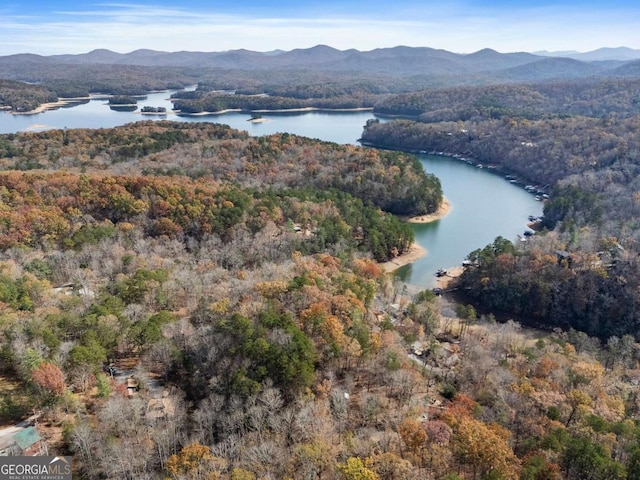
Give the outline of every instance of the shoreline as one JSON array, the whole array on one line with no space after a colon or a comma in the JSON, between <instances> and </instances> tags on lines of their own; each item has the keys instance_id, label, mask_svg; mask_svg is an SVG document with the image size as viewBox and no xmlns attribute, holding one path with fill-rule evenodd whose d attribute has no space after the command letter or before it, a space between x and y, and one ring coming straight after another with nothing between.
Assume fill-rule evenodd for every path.
<instances>
[{"instance_id":1,"label":"shoreline","mask_svg":"<svg viewBox=\"0 0 640 480\"><path fill-rule=\"evenodd\" d=\"M86 100L91 100L91 97L77 97L73 98L62 98L54 102L44 103L32 110L23 112L9 111L12 115L33 115L45 112L49 110L54 109L70 104Z\"/></svg>"},{"instance_id":2,"label":"shoreline","mask_svg":"<svg viewBox=\"0 0 640 480\"><path fill-rule=\"evenodd\" d=\"M450 202L444 196L437 210L434 213L412 217L400 218L407 223L422 224L428 223L439 220L446 217L452 210L452 206Z\"/></svg>"},{"instance_id":3,"label":"shoreline","mask_svg":"<svg viewBox=\"0 0 640 480\"><path fill-rule=\"evenodd\" d=\"M156 112L144 112L139 110L131 113L137 113L141 115L161 116L166 116L174 113L172 112L174 111Z\"/></svg>"},{"instance_id":4,"label":"shoreline","mask_svg":"<svg viewBox=\"0 0 640 480\"><path fill-rule=\"evenodd\" d=\"M428 254L427 250L415 241L410 247L409 251L389 261L378 264L386 273L391 273L399 268L412 263ZM449 214L452 208L451 203L444 197L437 211L433 213L416 217L402 218L402 220L411 223L418 223L423 224L439 220Z\"/></svg>"},{"instance_id":5,"label":"shoreline","mask_svg":"<svg viewBox=\"0 0 640 480\"><path fill-rule=\"evenodd\" d=\"M301 108L285 109L273 109L251 110L250 113L300 113L317 111L322 112L350 112L369 111L373 111L374 107L367 107L345 108L333 108L311 107L299 107Z\"/></svg>"},{"instance_id":6,"label":"shoreline","mask_svg":"<svg viewBox=\"0 0 640 480\"><path fill-rule=\"evenodd\" d=\"M432 151L412 149L403 149L398 147L382 146L374 142L368 141L363 141L362 138L358 140L362 146L370 147L385 150L402 152L417 155L428 155L451 158L457 160L463 161L469 165L479 168L486 168L496 175L503 176L508 181L516 186L524 189L529 193L533 195L538 195L545 199L548 198L548 184L541 185L542 180L540 181L524 177L519 173L509 170L508 166L502 164L489 161L486 163L482 163L469 152L462 154L443 151ZM376 113L375 116L385 116L382 114Z\"/></svg>"},{"instance_id":7,"label":"shoreline","mask_svg":"<svg viewBox=\"0 0 640 480\"><path fill-rule=\"evenodd\" d=\"M375 107L337 108L307 107L299 107L301 108L281 109L262 109L258 110L236 109L227 109L213 112L209 111L197 112L183 112L179 110L166 111L168 113L180 116L199 116L222 115L229 113L245 113L249 114L254 113L276 114L317 112L356 112L373 111ZM77 102L88 100L108 99L112 95L97 94L86 97L62 98L54 102L43 103L34 109L23 112L19 112L7 109L6 111L14 115L33 115L41 113ZM119 107L125 105L115 105Z\"/></svg>"},{"instance_id":8,"label":"shoreline","mask_svg":"<svg viewBox=\"0 0 640 480\"><path fill-rule=\"evenodd\" d=\"M256 110L234 109L229 109L213 112L206 111L190 113L186 112L174 111L178 114L184 116L195 116L222 115L228 113L245 113L249 114L254 113L265 114L274 113L304 113L317 111L318 112L350 112L373 111L373 107L362 107L341 109L337 108L301 107L302 108L282 109L264 109Z\"/></svg>"},{"instance_id":9,"label":"shoreline","mask_svg":"<svg viewBox=\"0 0 640 480\"><path fill-rule=\"evenodd\" d=\"M183 112L179 110L173 110L174 113L179 116L201 116L218 115L222 115L228 113L242 113L242 109L226 109L221 111L213 112L206 112L208 111L200 112Z\"/></svg>"},{"instance_id":10,"label":"shoreline","mask_svg":"<svg viewBox=\"0 0 640 480\"><path fill-rule=\"evenodd\" d=\"M446 268L447 274L440 277L436 277L435 287L445 291L449 288L450 284L455 280L462 274L464 270L464 266L456 266L454 267Z\"/></svg>"},{"instance_id":11,"label":"shoreline","mask_svg":"<svg viewBox=\"0 0 640 480\"><path fill-rule=\"evenodd\" d=\"M389 261L379 264L385 273L390 273L421 258L427 254L427 250L415 242L410 246L409 251Z\"/></svg>"}]
</instances>

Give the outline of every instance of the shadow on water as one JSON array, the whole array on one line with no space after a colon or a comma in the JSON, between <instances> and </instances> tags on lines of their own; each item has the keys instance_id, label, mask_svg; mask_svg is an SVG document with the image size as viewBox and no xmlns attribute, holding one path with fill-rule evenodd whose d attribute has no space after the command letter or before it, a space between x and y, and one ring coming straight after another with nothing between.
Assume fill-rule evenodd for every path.
<instances>
[{"instance_id":1,"label":"shadow on water","mask_svg":"<svg viewBox=\"0 0 640 480\"><path fill-rule=\"evenodd\" d=\"M110 110L118 112L133 112L137 110L138 109L137 105L111 105L109 106Z\"/></svg>"}]
</instances>

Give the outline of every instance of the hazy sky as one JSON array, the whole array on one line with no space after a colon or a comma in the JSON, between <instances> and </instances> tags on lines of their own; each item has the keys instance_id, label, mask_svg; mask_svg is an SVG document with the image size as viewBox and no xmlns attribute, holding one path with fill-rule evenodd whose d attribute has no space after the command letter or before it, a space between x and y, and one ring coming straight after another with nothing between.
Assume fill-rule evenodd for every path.
<instances>
[{"instance_id":1,"label":"hazy sky","mask_svg":"<svg viewBox=\"0 0 640 480\"><path fill-rule=\"evenodd\" d=\"M640 3L636 0L579 1L567 0L496 0L490 1L468 0L383 0L324 0L320 1L216 0L143 0L128 2L97 2L50 0L2 0L0 7L0 55L29 52L38 54L81 53L98 48L105 48L123 53L142 48L169 51L219 51L243 48L260 51L301 49L323 43L339 49L354 48L364 50L401 45L434 47L461 53L470 53L486 47L503 52L548 50L569 50L588 51L603 47L627 46L640 49Z\"/></svg>"}]
</instances>

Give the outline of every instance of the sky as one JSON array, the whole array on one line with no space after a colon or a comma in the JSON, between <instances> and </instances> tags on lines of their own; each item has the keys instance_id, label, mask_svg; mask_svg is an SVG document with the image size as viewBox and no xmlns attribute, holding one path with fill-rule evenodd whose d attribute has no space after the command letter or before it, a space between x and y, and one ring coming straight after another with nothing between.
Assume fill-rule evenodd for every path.
<instances>
[{"instance_id":1,"label":"sky","mask_svg":"<svg viewBox=\"0 0 640 480\"><path fill-rule=\"evenodd\" d=\"M353 48L363 51L400 45L439 48L458 53L471 53L484 48L491 48L501 52L536 51L588 51L603 47L625 46L640 49L640 3L636 0L552 0L490 0L384 0L283 0L277 1L261 0L193 0L171 1L166 0L108 1L30 0L3 0L0 4L0 54L33 53L43 55L84 53L101 47L123 53L143 48L164 51L219 51L246 49L258 51L289 50L324 44L342 50Z\"/></svg>"}]
</instances>

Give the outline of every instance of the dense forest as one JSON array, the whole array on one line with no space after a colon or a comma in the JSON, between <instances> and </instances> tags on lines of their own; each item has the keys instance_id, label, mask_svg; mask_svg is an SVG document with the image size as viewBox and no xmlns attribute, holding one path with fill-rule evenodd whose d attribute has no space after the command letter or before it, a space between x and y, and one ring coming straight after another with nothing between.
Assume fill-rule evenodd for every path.
<instances>
[{"instance_id":1,"label":"dense forest","mask_svg":"<svg viewBox=\"0 0 640 480\"><path fill-rule=\"evenodd\" d=\"M43 65L35 66L26 62L6 65L0 77L7 80L0 80L0 106L9 106L16 111L26 111L34 109L43 103L55 101L61 98L76 98L87 97L91 94L129 95L144 95L154 90L180 89L196 83L199 76L177 69L124 66Z\"/></svg>"},{"instance_id":2,"label":"dense forest","mask_svg":"<svg viewBox=\"0 0 640 480\"><path fill-rule=\"evenodd\" d=\"M59 98L52 90L40 85L32 85L16 81L0 80L0 107L7 107L14 111L20 112L32 110L44 103L55 101Z\"/></svg>"},{"instance_id":3,"label":"dense forest","mask_svg":"<svg viewBox=\"0 0 640 480\"><path fill-rule=\"evenodd\" d=\"M635 133L640 123L638 116L626 118L596 118L575 115L575 117L532 120L510 117L472 121L426 123L407 120L395 120L390 122L370 121L362 135L362 143L385 148L410 150L415 152L446 153L462 157L471 162L501 168L498 170L516 174L525 181L548 186L571 175L603 170L616 165L634 165L640 161L640 143Z\"/></svg>"},{"instance_id":4,"label":"dense forest","mask_svg":"<svg viewBox=\"0 0 640 480\"><path fill-rule=\"evenodd\" d=\"M432 175L425 174L420 163L414 156L395 152L387 152L314 140L284 133L254 138L226 126L208 123L184 123L147 121L113 129L49 131L35 134L0 135L0 163L4 168L21 169L99 169L112 168L118 172L164 175L185 175L193 178L210 177L254 188L295 188L311 186L325 190L336 188L395 215L419 215L436 211L442 196L440 181Z\"/></svg>"},{"instance_id":5,"label":"dense forest","mask_svg":"<svg viewBox=\"0 0 640 480\"><path fill-rule=\"evenodd\" d=\"M197 91L180 93L175 100L186 110L375 106L377 112L411 118L366 124L362 142L390 149L450 154L533 185L549 194L534 236L515 243L503 238L470 253L454 299L411 288L383 272L379 263L407 252L413 240L412 230L394 215L419 215L435 211L442 200L441 184L410 154L317 141L284 133L258 137L217 124L146 121L111 129L70 129L0 135L0 426L13 426L34 413L50 453L73 455L74 477L92 479L258 479L629 480L640 478L640 353L638 321L640 313L638 83L619 72L608 77L496 86L498 79L546 76L545 67L568 79L603 67L484 50L465 57L429 49L383 49L363 55L320 48L290 52L289 61L307 67L271 69L108 65L113 52L92 52L75 65L69 60L15 59L2 75L34 83L1 82L1 103L16 109L29 109L42 100L100 92L126 97L200 81ZM228 61L251 63L251 52L229 52ZM496 316L544 329L531 331L510 320L498 324ZM353 66L372 65L372 72L357 74ZM333 57L336 72L321 67ZM483 71L492 58L494 75ZM431 62L415 62L425 54Z\"/></svg>"},{"instance_id":6,"label":"dense forest","mask_svg":"<svg viewBox=\"0 0 640 480\"><path fill-rule=\"evenodd\" d=\"M312 108L325 109L342 109L373 108L375 97L371 96L336 96L317 98L305 98L274 96L232 94L222 94L215 92L206 93L193 96L191 92L184 92L188 95L179 92L173 96L174 109L184 113L213 112L219 112L232 109L247 111L298 109ZM181 98L185 95L192 98Z\"/></svg>"},{"instance_id":7,"label":"dense forest","mask_svg":"<svg viewBox=\"0 0 640 480\"><path fill-rule=\"evenodd\" d=\"M379 250L399 254L411 240L410 231L351 185L350 172L375 189L387 185L386 202L431 181L409 155L331 144L284 134L255 138L224 126L160 121L99 130L61 130L1 136L4 173L0 174L0 420L8 425L39 411L39 430L54 451L72 455L78 478L361 479L633 479L640 473L638 371L639 348L630 334L610 338L605 346L577 330L558 331L543 338L512 323L497 324L492 315L479 317L471 305L453 305L427 291L412 294L373 262ZM498 241L490 253L477 253L477 261L515 251L507 241ZM318 182L332 169L343 173L332 177L331 189Z\"/></svg>"},{"instance_id":8,"label":"dense forest","mask_svg":"<svg viewBox=\"0 0 640 480\"><path fill-rule=\"evenodd\" d=\"M522 245L500 242L471 254L469 258L473 265L463 276L462 286L475 298L489 307L518 314L535 326L574 328L605 339L626 334L640 337L637 323L639 300L636 285L640 279L636 257L640 249L638 223L637 180L640 163L640 146L638 142L637 81L620 83L578 84L574 91L549 85L545 98L538 98L538 114L525 115L534 101L507 102L496 99L490 112L476 110L471 119L454 122L435 120L432 113L419 114L420 121L401 120L385 123L373 121L368 124L363 135L363 142L388 148L403 148L419 151L454 153L473 163L484 164L515 175L525 182L543 187L549 194L540 228L545 229ZM466 96L463 91L456 111L477 107L482 97ZM517 89L521 98L535 99L529 86ZM515 87L504 87L504 95ZM421 97L439 99L438 94ZM441 98L451 98L448 90Z\"/></svg>"},{"instance_id":9,"label":"dense forest","mask_svg":"<svg viewBox=\"0 0 640 480\"><path fill-rule=\"evenodd\" d=\"M375 105L375 112L383 114L411 116L422 122L433 123L437 122L516 118L532 120L557 117L586 116L595 118L615 116L629 117L640 114L640 81L636 78L598 79L591 78L578 80L558 80L541 83L471 87L460 87L444 89L435 89L389 96Z\"/></svg>"}]
</instances>

